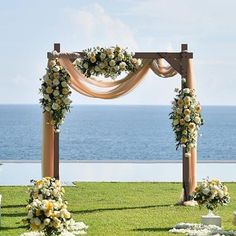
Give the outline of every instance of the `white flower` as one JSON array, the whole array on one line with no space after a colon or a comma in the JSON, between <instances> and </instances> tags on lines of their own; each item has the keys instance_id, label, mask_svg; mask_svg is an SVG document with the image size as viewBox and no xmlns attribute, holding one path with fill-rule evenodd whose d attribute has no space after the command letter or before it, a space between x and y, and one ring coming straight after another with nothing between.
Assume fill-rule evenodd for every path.
<instances>
[{"instance_id":1,"label":"white flower","mask_svg":"<svg viewBox=\"0 0 236 236\"><path fill-rule=\"evenodd\" d=\"M99 66L95 66L95 71L97 72L101 71L100 70Z\"/></svg>"},{"instance_id":2,"label":"white flower","mask_svg":"<svg viewBox=\"0 0 236 236\"><path fill-rule=\"evenodd\" d=\"M179 92L179 88L175 88L174 90L175 92Z\"/></svg>"},{"instance_id":3,"label":"white flower","mask_svg":"<svg viewBox=\"0 0 236 236\"><path fill-rule=\"evenodd\" d=\"M27 216L28 219L32 219L33 217L33 211L31 210L29 210Z\"/></svg>"},{"instance_id":4,"label":"white flower","mask_svg":"<svg viewBox=\"0 0 236 236\"><path fill-rule=\"evenodd\" d=\"M196 116L194 120L197 124L200 124L201 122L201 120L199 116Z\"/></svg>"},{"instance_id":5,"label":"white flower","mask_svg":"<svg viewBox=\"0 0 236 236\"><path fill-rule=\"evenodd\" d=\"M120 67L117 65L114 67L115 71L119 71Z\"/></svg>"},{"instance_id":6,"label":"white flower","mask_svg":"<svg viewBox=\"0 0 236 236\"><path fill-rule=\"evenodd\" d=\"M71 102L72 101L68 98L66 98L63 100L66 105L69 105Z\"/></svg>"},{"instance_id":7,"label":"white flower","mask_svg":"<svg viewBox=\"0 0 236 236\"><path fill-rule=\"evenodd\" d=\"M119 65L122 70L124 70L126 67L126 63L125 62L121 62Z\"/></svg>"},{"instance_id":8,"label":"white flower","mask_svg":"<svg viewBox=\"0 0 236 236\"><path fill-rule=\"evenodd\" d=\"M190 89L188 88L184 88L183 91L183 93L187 94L190 93Z\"/></svg>"},{"instance_id":9,"label":"white flower","mask_svg":"<svg viewBox=\"0 0 236 236\"><path fill-rule=\"evenodd\" d=\"M115 67L116 62L113 60L112 59L109 63L109 65L113 67L114 65Z\"/></svg>"},{"instance_id":10,"label":"white flower","mask_svg":"<svg viewBox=\"0 0 236 236\"><path fill-rule=\"evenodd\" d=\"M59 94L60 94L58 90L54 90L53 95L55 96L59 96Z\"/></svg>"},{"instance_id":11,"label":"white flower","mask_svg":"<svg viewBox=\"0 0 236 236\"><path fill-rule=\"evenodd\" d=\"M67 87L67 82L63 81L62 80L61 85L63 88Z\"/></svg>"},{"instance_id":12,"label":"white flower","mask_svg":"<svg viewBox=\"0 0 236 236\"><path fill-rule=\"evenodd\" d=\"M58 66L54 66L53 69L54 72L59 72L60 71L60 67Z\"/></svg>"},{"instance_id":13,"label":"white flower","mask_svg":"<svg viewBox=\"0 0 236 236\"><path fill-rule=\"evenodd\" d=\"M37 217L35 218L34 219L34 223L39 226L41 223L40 219Z\"/></svg>"},{"instance_id":14,"label":"white flower","mask_svg":"<svg viewBox=\"0 0 236 236\"><path fill-rule=\"evenodd\" d=\"M58 84L59 86L60 82L58 79L54 79L53 82L53 84L57 86Z\"/></svg>"},{"instance_id":15,"label":"white flower","mask_svg":"<svg viewBox=\"0 0 236 236\"><path fill-rule=\"evenodd\" d=\"M45 225L49 225L50 221L50 218L46 218L45 220L44 218L44 223Z\"/></svg>"},{"instance_id":16,"label":"white flower","mask_svg":"<svg viewBox=\"0 0 236 236\"><path fill-rule=\"evenodd\" d=\"M47 107L46 105L45 110L49 112L51 109L48 105Z\"/></svg>"},{"instance_id":17,"label":"white flower","mask_svg":"<svg viewBox=\"0 0 236 236\"><path fill-rule=\"evenodd\" d=\"M53 111L54 110L58 110L59 109L59 105L57 103L53 103L52 106Z\"/></svg>"},{"instance_id":18,"label":"white flower","mask_svg":"<svg viewBox=\"0 0 236 236\"><path fill-rule=\"evenodd\" d=\"M202 191L204 195L207 195L210 191L210 189L208 188L204 188Z\"/></svg>"},{"instance_id":19,"label":"white flower","mask_svg":"<svg viewBox=\"0 0 236 236\"><path fill-rule=\"evenodd\" d=\"M83 66L85 69L88 69L88 63L84 63Z\"/></svg>"},{"instance_id":20,"label":"white flower","mask_svg":"<svg viewBox=\"0 0 236 236\"><path fill-rule=\"evenodd\" d=\"M179 120L177 119L176 118L173 122L173 123L175 126L179 124Z\"/></svg>"},{"instance_id":21,"label":"white flower","mask_svg":"<svg viewBox=\"0 0 236 236\"><path fill-rule=\"evenodd\" d=\"M103 60L106 58L106 54L105 53L101 53L100 57L102 61Z\"/></svg>"},{"instance_id":22,"label":"white flower","mask_svg":"<svg viewBox=\"0 0 236 236\"><path fill-rule=\"evenodd\" d=\"M123 53L119 53L118 55L118 59L121 60L124 58L124 54Z\"/></svg>"},{"instance_id":23,"label":"white flower","mask_svg":"<svg viewBox=\"0 0 236 236\"><path fill-rule=\"evenodd\" d=\"M189 122L191 120L189 115L186 115L184 119L185 121Z\"/></svg>"}]
</instances>

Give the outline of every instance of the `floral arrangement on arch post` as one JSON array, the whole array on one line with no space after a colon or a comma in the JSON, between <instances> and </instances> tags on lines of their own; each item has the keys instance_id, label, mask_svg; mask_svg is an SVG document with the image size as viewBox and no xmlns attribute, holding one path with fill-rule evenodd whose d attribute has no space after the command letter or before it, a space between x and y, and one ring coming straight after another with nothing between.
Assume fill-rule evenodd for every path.
<instances>
[{"instance_id":1,"label":"floral arrangement on arch post","mask_svg":"<svg viewBox=\"0 0 236 236\"><path fill-rule=\"evenodd\" d=\"M72 218L71 214L67 208L68 203L64 199L64 189L61 185L60 181L54 178L50 177L46 177L42 179L37 181L33 181L33 186L30 192L30 197L26 208L28 211L27 217L23 221L29 228L30 232L22 234L21 236L39 235L46 236L52 236L56 235L71 236L76 235L85 234L88 227L82 222L75 222Z\"/></svg>"},{"instance_id":2,"label":"floral arrangement on arch post","mask_svg":"<svg viewBox=\"0 0 236 236\"><path fill-rule=\"evenodd\" d=\"M197 143L198 131L200 130L200 126L203 125L203 119L201 113L201 108L200 104L196 99L196 94L194 89L184 88L182 91L177 88L174 90L177 94L172 103L172 111L169 116L172 121L172 128L175 133L176 141L176 150L181 146L185 148L185 157L190 157L191 153L190 152L192 148L196 147Z\"/></svg>"},{"instance_id":3,"label":"floral arrangement on arch post","mask_svg":"<svg viewBox=\"0 0 236 236\"><path fill-rule=\"evenodd\" d=\"M228 204L230 202L230 198L228 190L228 188L220 181L216 179L211 180L207 179L204 179L201 184L196 187L195 190L192 195L192 199L196 201L200 207L204 206L210 211L214 211L219 205L223 206Z\"/></svg>"},{"instance_id":4,"label":"floral arrangement on arch post","mask_svg":"<svg viewBox=\"0 0 236 236\"><path fill-rule=\"evenodd\" d=\"M43 112L49 112L52 118L51 123L55 128L55 130L59 131L59 127L64 121L65 115L70 109L70 105L72 101L70 99L71 92L68 84L70 77L63 67L59 65L57 59L48 61L48 66L46 70L46 74L43 77L41 86L40 91L43 96L40 100L41 105L43 108Z\"/></svg>"}]
</instances>

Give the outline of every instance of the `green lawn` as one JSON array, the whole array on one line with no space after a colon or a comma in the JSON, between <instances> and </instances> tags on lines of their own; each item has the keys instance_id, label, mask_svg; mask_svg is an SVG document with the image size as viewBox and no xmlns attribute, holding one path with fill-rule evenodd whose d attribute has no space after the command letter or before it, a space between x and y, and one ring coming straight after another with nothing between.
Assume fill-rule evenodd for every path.
<instances>
[{"instance_id":1,"label":"green lawn","mask_svg":"<svg viewBox=\"0 0 236 236\"><path fill-rule=\"evenodd\" d=\"M102 235L119 235L123 236L130 235L172 235L167 231L178 222L200 222L200 216L206 214L207 210L194 207L174 206L180 197L181 189L181 183L119 183L114 182L110 183L79 183L74 187L66 187L66 198L69 203L69 209L73 214L74 220L81 221L89 225L88 234L97 236ZM0 192L3 196L2 203L2 225L0 233L1 236L17 236L26 230L20 220L26 215L25 205L28 198L27 187L0 187ZM236 227L232 225L232 214L236 207L236 183L228 183L227 185L231 194L231 205L221 208L217 211L222 217L224 228L236 230Z\"/></svg>"}]
</instances>

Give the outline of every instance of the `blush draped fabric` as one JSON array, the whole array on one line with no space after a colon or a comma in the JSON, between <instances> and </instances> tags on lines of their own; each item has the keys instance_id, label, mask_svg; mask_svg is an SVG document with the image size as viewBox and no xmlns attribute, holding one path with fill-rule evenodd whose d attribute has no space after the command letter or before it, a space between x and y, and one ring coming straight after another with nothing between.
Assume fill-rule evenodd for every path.
<instances>
[{"instance_id":1,"label":"blush draped fabric","mask_svg":"<svg viewBox=\"0 0 236 236\"><path fill-rule=\"evenodd\" d=\"M93 77L89 78L85 77L79 70L77 70L67 56L59 56L59 62L66 70L69 74L71 78L70 83L71 88L84 95L91 97L105 99L111 99L116 98L125 94L126 94L132 90L142 81L150 68L156 74L162 77L169 77L174 76L177 72L171 67L166 67L161 64L160 60L144 59L143 62L143 66L138 69L137 71L129 73L125 78L119 80L113 81L100 81ZM88 85L94 85L92 87ZM102 87L103 91L100 91Z\"/></svg>"}]
</instances>

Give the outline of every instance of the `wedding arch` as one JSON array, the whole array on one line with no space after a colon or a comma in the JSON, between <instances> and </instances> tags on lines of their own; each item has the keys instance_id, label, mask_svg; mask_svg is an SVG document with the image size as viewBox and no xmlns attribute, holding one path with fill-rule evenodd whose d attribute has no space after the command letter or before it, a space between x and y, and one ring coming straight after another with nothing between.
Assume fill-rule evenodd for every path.
<instances>
[{"instance_id":1,"label":"wedding arch","mask_svg":"<svg viewBox=\"0 0 236 236\"><path fill-rule=\"evenodd\" d=\"M184 201L189 200L190 195L196 187L196 173L197 151L197 146L192 144L187 146L189 133L194 128L194 138L195 142L197 138L197 130L194 122L188 124L187 128L183 132L178 126L181 122L175 116L175 111L181 116L182 113L188 117L189 121L182 119L186 127L186 122L190 122L190 117L187 113L188 105L194 109L199 109L196 107L192 107L190 99L195 87L193 76L192 63L193 53L188 51L188 44L181 44L181 52L136 52L131 56L117 46L103 53L103 49L97 48L98 55L91 50L87 51L90 59L80 64L80 68L76 68L74 61L82 59L86 57L86 51L69 53L60 53L60 43L55 43L53 52L47 52L48 62L47 74L43 79L41 90L43 96L41 103L44 109L43 114L43 130L42 153L42 175L53 177L59 179L59 136L58 127L65 114L69 109L70 102L67 96L70 94L69 86L76 91L86 96L104 99L110 99L118 97L127 93L133 89L144 77L150 69L157 75L161 77L171 77L177 74L181 74L181 87L179 91L179 95L174 102L175 109L172 115L173 120L172 125L177 137L181 140L178 144L182 146L183 183L184 195ZM126 68L130 67L130 71L125 78L117 80L98 80L91 75L96 75L99 71L103 71L107 77L113 73L112 70L118 70L123 67ZM99 64L101 68L89 69L90 64L95 66L97 56L103 60L106 56L110 58L114 57L115 49L119 58L120 67L116 68L114 62ZM112 71L108 72L103 69L106 65ZM165 59L169 66L163 65L162 60ZM126 57L128 58L125 64L122 60ZM52 96L57 100L52 104ZM186 143L186 145L181 145L181 142ZM181 136L185 131L185 137ZM177 107L182 106L182 110Z\"/></svg>"}]
</instances>

